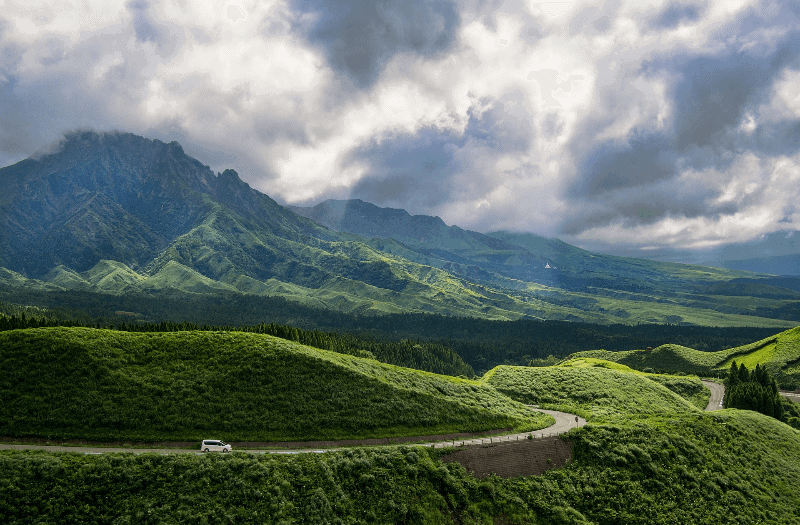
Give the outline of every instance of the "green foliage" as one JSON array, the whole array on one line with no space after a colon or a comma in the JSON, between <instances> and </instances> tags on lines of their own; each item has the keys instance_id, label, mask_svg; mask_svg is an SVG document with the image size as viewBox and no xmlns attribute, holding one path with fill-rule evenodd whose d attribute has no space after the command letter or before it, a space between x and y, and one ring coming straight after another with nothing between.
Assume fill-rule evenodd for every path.
<instances>
[{"instance_id":1,"label":"green foliage","mask_svg":"<svg viewBox=\"0 0 800 525\"><path fill-rule=\"evenodd\" d=\"M86 325L106 327L119 324L167 322L240 327L258 325L263 322L287 325L312 331L349 333L367 341L396 342L405 339L423 344L427 342L451 349L480 375L498 364L542 365L535 360L552 356L563 358L573 353L601 348L611 351L626 351L632 348L657 347L666 343L673 343L707 352L744 345L775 335L773 328L648 325L601 325L560 321L500 321L429 314L364 315L360 313L343 313L305 305L282 298L235 294L223 294L216 297L181 294L174 296L162 290L149 295L127 294L120 296L82 291L60 292L38 292L0 287L0 300L35 305L44 305L70 314L65 320L81 319ZM425 368L430 371L460 375L464 373ZM408 366L413 364L386 358L387 362ZM119 316L118 311L135 313L135 316ZM635 363L626 363L632 368L641 368ZM597 356L611 361L618 358Z\"/></svg>"},{"instance_id":2,"label":"green foliage","mask_svg":"<svg viewBox=\"0 0 800 525\"><path fill-rule=\"evenodd\" d=\"M267 335L235 332L186 332L140 333L82 328L43 328L0 332L0 427L5 435L106 440L159 441L191 441L214 435L232 441L324 440L423 435L515 427L523 430L546 427L552 419L527 409L479 382L412 370L357 357L314 349Z\"/></svg>"},{"instance_id":3,"label":"green foliage","mask_svg":"<svg viewBox=\"0 0 800 525\"><path fill-rule=\"evenodd\" d=\"M474 377L474 371L452 350L440 344L420 341L381 341L333 332L309 331L274 323L240 327L198 325L186 322L136 323L122 317L127 312L116 312L119 320L109 327L116 330L144 332L207 331L238 331L271 335L317 348L356 356L377 359L385 363L454 376ZM33 307L21 307L14 305L8 305L4 307L13 313L9 316L0 312L0 331L30 328L65 326L94 326L79 321L67 320L51 315L44 315L49 311ZM0 302L0 310L5 306Z\"/></svg>"},{"instance_id":4,"label":"green foliage","mask_svg":"<svg viewBox=\"0 0 800 525\"><path fill-rule=\"evenodd\" d=\"M617 362L639 370L646 368L664 372L687 373L709 376L725 375L733 362L752 370L758 365L768 371L777 380L779 387L793 390L800 385L800 326L775 335L744 345L713 352L700 351L673 344L663 345L650 351L634 350L620 352L594 351L574 353L571 357L578 358L599 358Z\"/></svg>"},{"instance_id":5,"label":"green foliage","mask_svg":"<svg viewBox=\"0 0 800 525\"><path fill-rule=\"evenodd\" d=\"M723 403L726 408L737 408L755 411L780 420L784 420L784 407L778 389L777 383L766 369L757 364L752 374L743 362L738 368L733 360L725 383L726 389Z\"/></svg>"},{"instance_id":6,"label":"green foliage","mask_svg":"<svg viewBox=\"0 0 800 525\"><path fill-rule=\"evenodd\" d=\"M696 406L664 386L650 379L648 375L617 370L610 368L590 366L569 366L574 363L567 363L552 367L524 367L498 366L484 375L483 380L511 398L527 404L537 404L549 407L556 407L582 415L592 421L620 415L681 414L698 412ZM687 380L701 383L696 378ZM706 403L709 397L705 394Z\"/></svg>"},{"instance_id":7,"label":"green foliage","mask_svg":"<svg viewBox=\"0 0 800 525\"><path fill-rule=\"evenodd\" d=\"M696 524L745 523L796 524L800 519L800 499L793 481L800 477L800 434L787 426L754 412L723 411L647 418L586 427L569 433L575 457L568 467L550 471L539 477L475 479L456 463L442 464L438 459L444 451L418 447L357 449L325 454L265 455L113 454L98 456L9 451L0 452L0 514L9 525L37 522L44 523L360 523L463 524L498 523Z\"/></svg>"}]
</instances>

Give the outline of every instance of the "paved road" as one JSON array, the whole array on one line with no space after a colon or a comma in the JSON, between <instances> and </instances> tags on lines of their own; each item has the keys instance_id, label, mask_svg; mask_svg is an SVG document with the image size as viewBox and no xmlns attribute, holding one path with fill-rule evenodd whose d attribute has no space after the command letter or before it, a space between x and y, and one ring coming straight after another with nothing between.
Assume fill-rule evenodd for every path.
<instances>
[{"instance_id":1,"label":"paved road","mask_svg":"<svg viewBox=\"0 0 800 525\"><path fill-rule=\"evenodd\" d=\"M572 414L549 410L536 409L554 417L556 421L555 425L536 431L509 435L497 436L486 438L462 439L423 444L422 446L438 448L474 445L503 443L527 440L530 434L536 439L559 435L575 427L583 427L586 423L585 419ZM28 445L24 444L14 445L0 444L0 450L43 450L51 452L76 452L88 455L118 452L124 452L137 454L148 453L164 454L179 453L202 454L199 450L176 449L130 448L59 446ZM248 450L238 449L237 451L260 454L270 453L275 454L319 453L340 450L336 448L326 449L260 450Z\"/></svg>"},{"instance_id":2,"label":"paved road","mask_svg":"<svg viewBox=\"0 0 800 525\"><path fill-rule=\"evenodd\" d=\"M790 400L800 403L800 394L799 394L792 392L780 392L780 394Z\"/></svg>"},{"instance_id":3,"label":"paved road","mask_svg":"<svg viewBox=\"0 0 800 525\"><path fill-rule=\"evenodd\" d=\"M723 408L722 404L725 389L723 384L712 381L702 380L702 381L711 391L711 396L708 404L705 410L708 411L720 410Z\"/></svg>"},{"instance_id":4,"label":"paved road","mask_svg":"<svg viewBox=\"0 0 800 525\"><path fill-rule=\"evenodd\" d=\"M564 433L573 428L585 426L587 421L583 418L575 415L557 411L541 409L535 409L539 411L553 416L556 421L555 425L537 431L488 438L462 439L436 443L432 445L428 444L425 446L434 446L434 448L441 448L448 447L503 443L527 440L529 435L532 435L534 439L539 439L558 435Z\"/></svg>"}]
</instances>

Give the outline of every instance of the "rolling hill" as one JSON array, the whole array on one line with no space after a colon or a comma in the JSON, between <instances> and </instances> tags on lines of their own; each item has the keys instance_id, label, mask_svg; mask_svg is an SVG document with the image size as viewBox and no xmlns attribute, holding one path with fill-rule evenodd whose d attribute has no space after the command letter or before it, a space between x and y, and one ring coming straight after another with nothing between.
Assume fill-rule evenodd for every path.
<instances>
[{"instance_id":1,"label":"rolling hill","mask_svg":"<svg viewBox=\"0 0 800 525\"><path fill-rule=\"evenodd\" d=\"M426 435L508 428L539 429L552 423L550 416L534 412L480 382L403 368L367 359L312 348L267 335L232 332L124 332L86 328L41 328L1 332L0 342L0 428L5 437L39 437L59 439L158 441L191 441L218 434L232 441L270 441L323 440Z\"/></svg>"},{"instance_id":2,"label":"rolling hill","mask_svg":"<svg viewBox=\"0 0 800 525\"><path fill-rule=\"evenodd\" d=\"M0 170L0 288L5 291L29 290L45 293L67 290L101 293L114 297L162 294L169 297L229 294L284 297L305 305L354 314L433 313L491 319L547 319L609 323L678 323L712 326L765 326L785 329L800 321L800 299L792 284L779 284L759 274L599 255L553 240L526 234L501 233L483 234L445 225L440 218L411 215L357 201L328 202L312 209L286 208L244 183L232 169L216 174L173 142L168 144L126 133L79 132L66 135L59 147Z\"/></svg>"},{"instance_id":3,"label":"rolling hill","mask_svg":"<svg viewBox=\"0 0 800 525\"><path fill-rule=\"evenodd\" d=\"M762 523L793 525L800 517L800 502L793 481L800 473L800 432L774 419L751 411L730 409L705 413L677 394L652 380L657 377L605 361L586 358L547 368L498 367L483 379L526 401L547 401L585 412L591 423L566 434L573 454L567 466L536 475L506 479L494 476L478 480L457 463L441 461L454 450L404 446L350 449L322 454L90 454L0 450L0 513L8 523L47 522L167 522L448 523L687 523L715 525L719 523ZM210 338L223 352L191 361L205 364L235 387L250 382L260 369L257 355L285 355L304 370L310 362L317 373L328 368L349 378L335 401L330 391L322 392L326 405L358 403L357 396L389 391L410 409L415 397L408 393L409 386L435 408L431 396L457 410L448 418L457 419L476 407L497 402L498 391L478 382L454 382L354 359L337 359L302 348L276 346L270 339L222 341L223 334L173 334L174 340L147 333L142 340L114 341L120 335L103 331L53 332L31 330L14 332L14 350L42 348L30 369L81 362L80 351L48 348L48 342L82 340L82 346L103 368L93 378L112 370L133 380L171 355L167 372L176 380L187 367L185 346L196 338ZM159 422L150 405L136 409L137 424L157 426ZM506 401L486 411L513 417L516 404ZM675 378L690 398L697 378ZM236 405L228 403L223 425L238 421ZM139 394L157 383L137 382ZM245 361L236 361L228 349L245 354ZM131 352L120 352L114 347L122 341ZM31 415L15 412L18 424ZM0 384L20 380L5 374ZM208 387L213 386L202 373L196 376ZM210 416L195 406L199 420ZM32 401L45 393L28 393ZM216 396L196 395L206 402ZM496 451L520 445L499 445ZM67 397L70 406L80 398Z\"/></svg>"},{"instance_id":4,"label":"rolling hill","mask_svg":"<svg viewBox=\"0 0 800 525\"><path fill-rule=\"evenodd\" d=\"M704 352L673 344L666 344L653 349L636 350L613 352L602 350L579 352L571 355L570 358L594 358L617 362L640 370L647 369L676 372L687 372L710 376L715 376L727 371L733 361L752 369L758 364L766 368L778 381L782 388L794 389L800 386L800 328L794 328L767 338L742 346L714 352Z\"/></svg>"},{"instance_id":5,"label":"rolling hill","mask_svg":"<svg viewBox=\"0 0 800 525\"><path fill-rule=\"evenodd\" d=\"M606 361L579 359L548 367L497 366L483 376L482 381L521 403L540 405L579 414L594 422L609 417L628 416L626 417L672 414L691 414L697 412L708 403L709 390L696 378L668 377L661 381L652 380L651 375L638 373L626 367Z\"/></svg>"}]
</instances>

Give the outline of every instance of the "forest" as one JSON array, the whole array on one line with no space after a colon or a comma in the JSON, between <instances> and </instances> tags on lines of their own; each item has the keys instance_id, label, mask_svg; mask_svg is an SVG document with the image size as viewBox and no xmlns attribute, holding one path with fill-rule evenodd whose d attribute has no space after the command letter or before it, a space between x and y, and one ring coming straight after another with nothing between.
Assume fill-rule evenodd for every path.
<instances>
[{"instance_id":1,"label":"forest","mask_svg":"<svg viewBox=\"0 0 800 525\"><path fill-rule=\"evenodd\" d=\"M478 375L500 364L536 365L547 364L576 352L602 349L612 351L652 348L669 343L706 351L717 351L740 346L775 334L775 328L753 327L716 327L651 324L626 325L618 324L604 325L565 321L542 321L534 320L500 321L430 314L361 315L314 308L280 298L236 294L222 295L215 299L202 296L176 298L162 294L117 296L87 292L44 292L0 289L0 312L19 317L22 312L13 309L15 304L39 305L50 319L87 326L117 327L169 323L189 323L193 326L242 327L268 325L284 325L315 334L347 343L343 346L359 351L369 351L381 360L381 345L398 344L407 349L402 352L413 353L417 345L429 348L444 362L451 362L455 353ZM447 371L440 366L420 369L468 376L467 369ZM406 366L412 361L390 361L394 364Z\"/></svg>"}]
</instances>

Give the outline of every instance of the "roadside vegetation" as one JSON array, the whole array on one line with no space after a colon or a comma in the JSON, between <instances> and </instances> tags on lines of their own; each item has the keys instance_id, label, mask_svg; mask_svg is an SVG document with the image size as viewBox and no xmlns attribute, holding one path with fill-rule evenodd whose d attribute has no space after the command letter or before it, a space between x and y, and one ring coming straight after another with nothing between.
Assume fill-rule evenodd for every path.
<instances>
[{"instance_id":1,"label":"roadside vegetation","mask_svg":"<svg viewBox=\"0 0 800 525\"><path fill-rule=\"evenodd\" d=\"M6 523L235 523L588 524L749 523L794 524L800 521L800 500L793 482L800 476L800 432L774 418L749 410L702 411L710 394L696 376L654 374L595 357L581 357L548 367L497 366L477 381L410 370L359 357L315 349L267 335L238 332L143 332L57 327L0 332L0 396L11 403L0 408L0 428L57 429L62 435L153 440L230 430L220 437L231 440L270 435L328 439L369 436L438 424L437 432L512 425L522 429L547 424L517 402L583 414L590 424L567 433L574 457L567 467L528 477L476 479L457 464L438 460L453 450L410 446L359 448L321 454L276 455L102 454L0 451L0 514ZM766 372L759 363L757 373L740 366L735 370L758 382ZM738 354L747 356L773 343L759 341ZM786 416L800 417L795 404ZM104 412L93 412L98 400Z\"/></svg>"},{"instance_id":2,"label":"roadside vegetation","mask_svg":"<svg viewBox=\"0 0 800 525\"><path fill-rule=\"evenodd\" d=\"M326 440L425 435L513 428L523 431L542 428L552 423L551 417L536 413L480 382L413 370L358 357L320 350L267 335L236 332L126 332L98 329L57 327L0 332L0 427L5 436L119 441L192 441L215 435L230 441L271 441Z\"/></svg>"},{"instance_id":3,"label":"roadside vegetation","mask_svg":"<svg viewBox=\"0 0 800 525\"><path fill-rule=\"evenodd\" d=\"M437 458L448 450L413 447L358 449L323 454L277 455L156 455L108 454L96 457L72 453L0 452L0 514L8 524L60 522L65 523L355 523L468 524L488 523L575 524L762 523L794 525L800 518L800 503L794 482L800 475L800 433L771 418L750 411L726 410L720 412L657 416L592 425L569 432L575 457L568 467L531 477L475 479L456 463L442 464Z\"/></svg>"},{"instance_id":4,"label":"roadside vegetation","mask_svg":"<svg viewBox=\"0 0 800 525\"><path fill-rule=\"evenodd\" d=\"M756 411L779 420L784 420L784 410L776 381L772 377L766 369L757 364L752 374L743 362L738 368L733 360L725 384L725 393L723 405L727 408L738 408Z\"/></svg>"}]
</instances>

